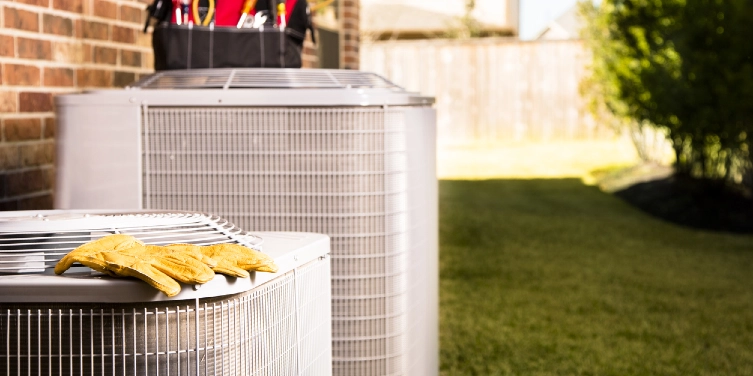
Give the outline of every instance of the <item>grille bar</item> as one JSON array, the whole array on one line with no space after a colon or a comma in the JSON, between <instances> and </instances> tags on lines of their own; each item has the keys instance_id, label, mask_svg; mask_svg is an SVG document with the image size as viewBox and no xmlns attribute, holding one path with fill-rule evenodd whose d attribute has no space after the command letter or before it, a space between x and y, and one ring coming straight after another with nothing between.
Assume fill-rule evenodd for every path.
<instances>
[{"instance_id":1,"label":"grille bar","mask_svg":"<svg viewBox=\"0 0 753 376\"><path fill-rule=\"evenodd\" d=\"M243 231L228 221L215 216L200 214L188 214L164 213L162 214L101 215L82 215L80 220L72 220L80 225L76 228L71 228L67 220L57 221L40 214L26 221L0 221L0 273L40 273L51 268L66 254L80 245L109 234L120 233L131 235L149 244L164 245L175 243L190 243L198 245L208 245L229 242L234 242L259 249L262 243L261 239ZM19 231L20 229L46 227L48 231ZM100 224L109 221L113 222L109 226ZM82 221L89 224L82 225Z\"/></svg>"},{"instance_id":2,"label":"grille bar","mask_svg":"<svg viewBox=\"0 0 753 376\"><path fill-rule=\"evenodd\" d=\"M279 69L247 68L245 69L203 69L164 71L153 74L143 78L129 87L133 89L194 89L199 88L210 89L259 88L294 88L299 89L310 88L386 88L396 90L403 90L383 77L373 73L357 71L331 70Z\"/></svg>"}]
</instances>

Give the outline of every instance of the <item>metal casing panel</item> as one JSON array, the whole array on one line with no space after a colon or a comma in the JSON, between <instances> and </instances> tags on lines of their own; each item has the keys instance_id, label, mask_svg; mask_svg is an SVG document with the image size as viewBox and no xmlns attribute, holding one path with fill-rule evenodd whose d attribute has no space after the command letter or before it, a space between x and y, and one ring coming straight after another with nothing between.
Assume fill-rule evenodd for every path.
<instances>
[{"instance_id":1,"label":"metal casing panel","mask_svg":"<svg viewBox=\"0 0 753 376\"><path fill-rule=\"evenodd\" d=\"M408 178L408 200L411 204L408 212L410 231L410 250L407 263L408 267L407 274L409 278L407 320L410 325L407 329L407 351L405 370L405 375L435 375L439 373L439 287L438 182L436 173L436 112L430 108L412 108L405 110L406 123L411 124L407 131L408 154L407 158Z\"/></svg>"},{"instance_id":2,"label":"metal casing panel","mask_svg":"<svg viewBox=\"0 0 753 376\"><path fill-rule=\"evenodd\" d=\"M57 123L58 122L56 143L57 151L56 168L55 207L59 209L83 208L90 209L140 209L141 172L140 157L140 107L130 104L112 105L64 106L58 101Z\"/></svg>"},{"instance_id":3,"label":"metal casing panel","mask_svg":"<svg viewBox=\"0 0 753 376\"><path fill-rule=\"evenodd\" d=\"M274 88L265 90L255 89L235 89L231 90L215 89L144 90L129 89L125 90L101 90L82 93L56 96L57 107L82 106L88 110L96 107L119 106L189 107L234 107L238 106L269 107L327 107L350 106L360 107L377 106L409 106L413 105L428 106L433 104L433 98L420 96L415 93L385 89L366 89L358 88L336 89L332 88L318 89L284 89ZM115 118L109 118L110 122Z\"/></svg>"}]
</instances>

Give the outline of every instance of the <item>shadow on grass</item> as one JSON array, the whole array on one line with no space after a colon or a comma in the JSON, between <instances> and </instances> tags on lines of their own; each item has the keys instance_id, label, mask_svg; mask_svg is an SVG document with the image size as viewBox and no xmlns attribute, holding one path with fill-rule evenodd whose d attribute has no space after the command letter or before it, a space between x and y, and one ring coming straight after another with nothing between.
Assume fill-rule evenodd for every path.
<instances>
[{"instance_id":1,"label":"shadow on grass","mask_svg":"<svg viewBox=\"0 0 753 376\"><path fill-rule=\"evenodd\" d=\"M441 371L443 375L753 375L753 271L753 237L686 229L647 215L619 199L577 179L530 180L440 181L440 231Z\"/></svg>"}]
</instances>

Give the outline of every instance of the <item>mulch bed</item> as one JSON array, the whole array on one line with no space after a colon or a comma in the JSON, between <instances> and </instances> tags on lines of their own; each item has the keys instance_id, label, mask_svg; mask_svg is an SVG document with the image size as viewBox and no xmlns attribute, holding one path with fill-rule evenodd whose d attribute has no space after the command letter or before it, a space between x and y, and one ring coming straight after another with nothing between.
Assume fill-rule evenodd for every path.
<instances>
[{"instance_id":1,"label":"mulch bed","mask_svg":"<svg viewBox=\"0 0 753 376\"><path fill-rule=\"evenodd\" d=\"M739 191L720 185L683 176L673 175L668 177L635 184L613 193L631 204L652 215L677 224L700 229L745 234L753 234L753 198Z\"/></svg>"}]
</instances>

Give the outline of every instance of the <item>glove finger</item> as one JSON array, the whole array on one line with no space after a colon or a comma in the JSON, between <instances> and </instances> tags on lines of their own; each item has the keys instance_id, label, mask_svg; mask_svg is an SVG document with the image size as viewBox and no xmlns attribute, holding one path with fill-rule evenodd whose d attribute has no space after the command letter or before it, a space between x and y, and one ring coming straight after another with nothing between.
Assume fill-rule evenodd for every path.
<instances>
[{"instance_id":1,"label":"glove finger","mask_svg":"<svg viewBox=\"0 0 753 376\"><path fill-rule=\"evenodd\" d=\"M253 271L258 271L263 272L276 273L278 270L277 264L271 263L269 264L264 264L256 266L246 270Z\"/></svg>"},{"instance_id":2,"label":"glove finger","mask_svg":"<svg viewBox=\"0 0 753 376\"><path fill-rule=\"evenodd\" d=\"M96 257L96 255L90 255L92 256L72 257L74 261L86 266L96 271L113 276L113 273L109 270L108 270L106 262L100 257Z\"/></svg>"},{"instance_id":3,"label":"glove finger","mask_svg":"<svg viewBox=\"0 0 753 376\"><path fill-rule=\"evenodd\" d=\"M59 275L63 273L69 269L75 261L71 256L70 258L70 253L69 253L59 260L54 269L55 274Z\"/></svg>"},{"instance_id":4,"label":"glove finger","mask_svg":"<svg viewBox=\"0 0 753 376\"><path fill-rule=\"evenodd\" d=\"M85 252L95 252L117 250L128 249L140 245L144 243L130 235L120 234L112 234L84 244L71 251L76 252L80 251Z\"/></svg>"},{"instance_id":5,"label":"glove finger","mask_svg":"<svg viewBox=\"0 0 753 376\"><path fill-rule=\"evenodd\" d=\"M250 249L249 250L253 252L247 252L247 257L238 260L239 267L240 267L246 270L252 271L277 272L277 267L271 257L263 253Z\"/></svg>"},{"instance_id":6,"label":"glove finger","mask_svg":"<svg viewBox=\"0 0 753 376\"><path fill-rule=\"evenodd\" d=\"M215 275L211 268L200 261L190 258L178 257L181 255L168 255L154 261L153 266L162 272L180 282L191 284L203 284L212 280Z\"/></svg>"},{"instance_id":7,"label":"glove finger","mask_svg":"<svg viewBox=\"0 0 753 376\"><path fill-rule=\"evenodd\" d=\"M202 253L210 256L220 261L221 265L225 267L231 265L235 268L242 269L248 271L254 271L275 272L278 270L272 258L265 254L251 248L236 244L218 244L210 246L201 247ZM215 272L219 271L215 266Z\"/></svg>"},{"instance_id":8,"label":"glove finger","mask_svg":"<svg viewBox=\"0 0 753 376\"><path fill-rule=\"evenodd\" d=\"M179 283L150 265L146 263L139 262L129 265L121 265L122 259L115 262L106 261L109 268L119 276L134 277L139 279L147 283L156 289L162 292L169 297L177 295L181 290Z\"/></svg>"},{"instance_id":9,"label":"glove finger","mask_svg":"<svg viewBox=\"0 0 753 376\"><path fill-rule=\"evenodd\" d=\"M201 247L199 246L188 244L171 244L166 246L166 248L188 255L195 258L200 261L207 265L211 268L217 265L217 261L210 257L205 255L201 251Z\"/></svg>"},{"instance_id":10,"label":"glove finger","mask_svg":"<svg viewBox=\"0 0 753 376\"><path fill-rule=\"evenodd\" d=\"M217 266L213 268L214 272L222 274L233 277L242 278L247 278L251 276L247 271L232 265L227 264L229 263L220 262Z\"/></svg>"},{"instance_id":11,"label":"glove finger","mask_svg":"<svg viewBox=\"0 0 753 376\"><path fill-rule=\"evenodd\" d=\"M83 244L75 248L61 259L54 268L54 272L59 275L63 273L71 267L74 262L80 262L79 260L98 252L107 251L131 247L138 244L143 244L139 240L131 236L122 234L112 234ZM88 266L100 272L107 273L106 266L97 264L96 266Z\"/></svg>"}]
</instances>

